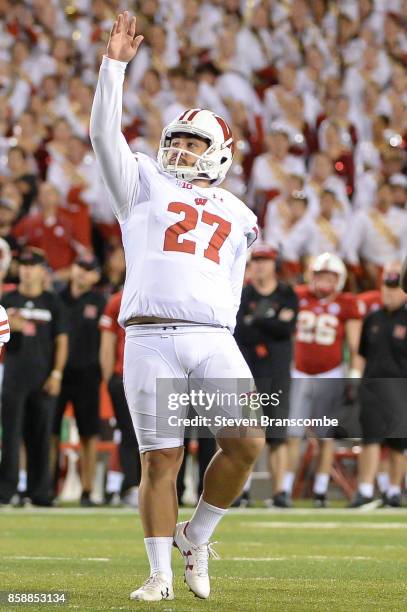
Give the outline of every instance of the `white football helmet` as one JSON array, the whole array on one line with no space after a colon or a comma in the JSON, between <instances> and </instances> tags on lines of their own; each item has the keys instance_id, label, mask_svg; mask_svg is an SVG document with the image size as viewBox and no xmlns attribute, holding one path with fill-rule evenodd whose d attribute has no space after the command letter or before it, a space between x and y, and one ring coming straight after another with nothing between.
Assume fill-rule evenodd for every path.
<instances>
[{"instance_id":1,"label":"white football helmet","mask_svg":"<svg viewBox=\"0 0 407 612\"><path fill-rule=\"evenodd\" d=\"M343 288L345 284L347 276L346 268L342 260L337 255L327 252L325 252L317 256L313 261L310 267L311 281L315 272L321 272L325 271L337 274L338 278L336 285L336 292L340 292Z\"/></svg>"},{"instance_id":2,"label":"white football helmet","mask_svg":"<svg viewBox=\"0 0 407 612\"><path fill-rule=\"evenodd\" d=\"M160 168L164 171L184 180L191 181L195 179L207 179L215 186L220 184L224 179L232 163L233 153L233 140L231 131L225 120L209 110L195 109L188 109L164 128L162 134L157 158ZM188 151L188 154L196 157L196 163L192 166L180 165L180 158L184 150L170 146L172 135L177 133L189 134L208 140L209 144L208 149L200 156ZM178 152L175 161L168 164L169 150Z\"/></svg>"}]
</instances>

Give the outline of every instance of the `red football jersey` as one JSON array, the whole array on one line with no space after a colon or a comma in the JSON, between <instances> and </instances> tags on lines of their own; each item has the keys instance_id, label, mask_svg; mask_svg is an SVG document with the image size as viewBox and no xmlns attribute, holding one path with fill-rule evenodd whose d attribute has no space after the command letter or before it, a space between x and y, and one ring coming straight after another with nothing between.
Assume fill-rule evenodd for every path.
<instances>
[{"instance_id":1,"label":"red football jersey","mask_svg":"<svg viewBox=\"0 0 407 612\"><path fill-rule=\"evenodd\" d=\"M372 290L366 291L358 294L357 299L361 304L364 309L364 314L365 316L374 311L382 307L382 299L380 290Z\"/></svg>"},{"instance_id":2,"label":"red football jersey","mask_svg":"<svg viewBox=\"0 0 407 612\"><path fill-rule=\"evenodd\" d=\"M310 375L320 374L340 366L343 360L343 346L345 335L345 322L352 319L361 319L363 315L363 310L354 295L349 293L340 293L333 299L317 298L308 286L303 285L295 288L299 301L299 311L297 319L295 342L295 369Z\"/></svg>"},{"instance_id":3,"label":"red football jersey","mask_svg":"<svg viewBox=\"0 0 407 612\"><path fill-rule=\"evenodd\" d=\"M12 234L21 245L27 245L39 248L45 251L48 263L52 270L58 270L70 266L75 260L82 247L88 249L92 246L87 241L86 232L77 229L85 225L79 220L79 224L74 214L60 207L59 206L56 216L50 220L45 220L42 214L28 215L22 218L12 230Z\"/></svg>"},{"instance_id":4,"label":"red football jersey","mask_svg":"<svg viewBox=\"0 0 407 612\"><path fill-rule=\"evenodd\" d=\"M123 376L123 363L124 355L125 333L124 329L118 324L118 319L120 308L123 291L119 291L111 296L105 307L104 313L101 318L99 324L99 330L106 330L115 333L117 336L116 351L115 360L114 373Z\"/></svg>"}]
</instances>

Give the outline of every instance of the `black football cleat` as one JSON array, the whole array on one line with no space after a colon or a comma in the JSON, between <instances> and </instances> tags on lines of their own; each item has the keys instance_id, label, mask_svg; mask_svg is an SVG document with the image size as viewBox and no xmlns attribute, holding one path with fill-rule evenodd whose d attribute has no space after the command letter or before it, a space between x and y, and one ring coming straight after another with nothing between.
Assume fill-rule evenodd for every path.
<instances>
[{"instance_id":1,"label":"black football cleat","mask_svg":"<svg viewBox=\"0 0 407 612\"><path fill-rule=\"evenodd\" d=\"M86 492L82 492L80 500L80 506L83 507L88 508L99 507L99 504L98 504L90 499L90 495L89 493L85 491Z\"/></svg>"},{"instance_id":2,"label":"black football cleat","mask_svg":"<svg viewBox=\"0 0 407 612\"><path fill-rule=\"evenodd\" d=\"M383 507L390 507L397 508L402 507L401 494L396 494L389 497L386 495L383 496Z\"/></svg>"},{"instance_id":3,"label":"black football cleat","mask_svg":"<svg viewBox=\"0 0 407 612\"><path fill-rule=\"evenodd\" d=\"M313 497L313 504L314 508L327 508L328 504L327 502L327 498L326 494L314 494Z\"/></svg>"},{"instance_id":4,"label":"black football cleat","mask_svg":"<svg viewBox=\"0 0 407 612\"><path fill-rule=\"evenodd\" d=\"M286 491L282 491L277 493L273 496L273 507L284 508L292 508L292 504L291 500L289 496Z\"/></svg>"},{"instance_id":5,"label":"black football cleat","mask_svg":"<svg viewBox=\"0 0 407 612\"><path fill-rule=\"evenodd\" d=\"M372 509L376 508L381 504L380 500L376 500L372 497L367 497L363 496L359 491L347 507L351 509L359 508Z\"/></svg>"}]
</instances>

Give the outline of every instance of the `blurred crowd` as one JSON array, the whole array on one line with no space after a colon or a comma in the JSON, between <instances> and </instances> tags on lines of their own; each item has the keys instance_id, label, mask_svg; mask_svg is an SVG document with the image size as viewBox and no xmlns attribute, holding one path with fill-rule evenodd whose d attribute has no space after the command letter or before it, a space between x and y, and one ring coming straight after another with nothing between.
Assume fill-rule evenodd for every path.
<instances>
[{"instance_id":1,"label":"blurred crowd","mask_svg":"<svg viewBox=\"0 0 407 612\"><path fill-rule=\"evenodd\" d=\"M406 253L407 225L406 201L407 83L407 2L403 0L256 0L139 0L130 7L138 15L138 28L145 38L139 53L127 70L124 98L123 129L131 148L155 157L162 127L186 108L206 107L225 117L232 127L236 145L235 160L224 186L246 201L258 214L266 241L279 249L287 279L297 281L306 258L327 250L343 256L348 266L352 290L377 287L383 264ZM45 249L55 280L66 280L69 266L81 252L93 249L102 262L107 261L121 239L88 137L89 116L99 67L115 14L128 5L117 0L34 0L18 1L0 0L0 234L14 250L25 243Z\"/></svg>"}]
</instances>

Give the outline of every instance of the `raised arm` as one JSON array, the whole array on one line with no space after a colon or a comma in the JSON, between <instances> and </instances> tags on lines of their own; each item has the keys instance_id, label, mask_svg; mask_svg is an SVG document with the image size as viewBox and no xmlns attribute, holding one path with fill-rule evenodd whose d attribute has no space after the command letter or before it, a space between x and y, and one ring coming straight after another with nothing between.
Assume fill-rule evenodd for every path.
<instances>
[{"instance_id":1,"label":"raised arm","mask_svg":"<svg viewBox=\"0 0 407 612\"><path fill-rule=\"evenodd\" d=\"M129 19L128 13L119 14L112 28L107 48L107 53L104 57L101 66L90 119L90 137L94 151L101 168L104 181L112 197L114 212L119 221L125 221L132 207L137 200L139 188L139 179L138 164L121 131L123 82L127 63L136 55L138 47L143 40L143 36L135 36L136 30L136 18Z\"/></svg>"}]
</instances>

